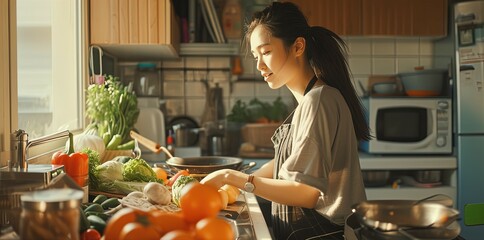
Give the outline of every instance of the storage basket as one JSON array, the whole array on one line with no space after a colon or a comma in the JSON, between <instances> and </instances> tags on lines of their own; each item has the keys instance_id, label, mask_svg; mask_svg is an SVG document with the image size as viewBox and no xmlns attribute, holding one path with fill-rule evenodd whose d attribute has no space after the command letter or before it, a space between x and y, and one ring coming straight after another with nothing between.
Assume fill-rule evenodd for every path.
<instances>
[{"instance_id":1,"label":"storage basket","mask_svg":"<svg viewBox=\"0 0 484 240\"><path fill-rule=\"evenodd\" d=\"M242 136L245 142L249 143L257 147L266 148L272 148L273 144L271 138L276 130L280 125L280 123L251 123L245 125L242 129Z\"/></svg>"}]
</instances>

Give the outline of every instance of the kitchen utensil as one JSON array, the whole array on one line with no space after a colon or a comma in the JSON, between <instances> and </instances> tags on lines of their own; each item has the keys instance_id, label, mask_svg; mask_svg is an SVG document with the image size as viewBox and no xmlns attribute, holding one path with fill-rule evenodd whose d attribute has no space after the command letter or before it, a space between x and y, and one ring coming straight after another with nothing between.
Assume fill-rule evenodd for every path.
<instances>
[{"instance_id":1,"label":"kitchen utensil","mask_svg":"<svg viewBox=\"0 0 484 240\"><path fill-rule=\"evenodd\" d=\"M402 228L406 229L417 228L436 228L445 227L458 218L458 211L438 203L426 201L415 204L415 200L372 200L370 201L365 201L355 205L353 208L353 212L355 212L359 219L365 226L383 231L395 231Z\"/></svg>"},{"instance_id":2,"label":"kitchen utensil","mask_svg":"<svg viewBox=\"0 0 484 240\"><path fill-rule=\"evenodd\" d=\"M171 158L166 161L166 163L168 166L176 168L180 170L188 169L190 173L195 174L208 174L214 171L222 169L231 169L238 170L243 169L246 171L256 165L254 164L248 164L252 167L248 168L248 167L241 168L243 167L243 161L241 158L221 156L203 156L201 157L177 158Z\"/></svg>"},{"instance_id":3,"label":"kitchen utensil","mask_svg":"<svg viewBox=\"0 0 484 240\"><path fill-rule=\"evenodd\" d=\"M89 84L104 84L105 79L103 73L103 68L102 64L103 52L101 47L94 45L93 44L90 48L90 61L91 75L89 80ZM94 65L94 49L96 49L98 50L99 58L99 74L95 74Z\"/></svg>"},{"instance_id":4,"label":"kitchen utensil","mask_svg":"<svg viewBox=\"0 0 484 240\"><path fill-rule=\"evenodd\" d=\"M133 131L130 131L130 136L134 139L138 141L146 147L152 151L158 154L159 153L162 151L167 154L170 158L171 159L175 159L175 160L180 159L182 158L176 157L174 157L168 149L153 141L149 139L144 137L137 133Z\"/></svg>"},{"instance_id":5,"label":"kitchen utensil","mask_svg":"<svg viewBox=\"0 0 484 240\"><path fill-rule=\"evenodd\" d=\"M187 147L196 145L198 141L200 128L192 128L188 127L184 124L178 124L173 126L173 128L175 132L175 146L178 147Z\"/></svg>"},{"instance_id":6,"label":"kitchen utensil","mask_svg":"<svg viewBox=\"0 0 484 240\"><path fill-rule=\"evenodd\" d=\"M396 83L388 82L384 83L377 83L373 85L373 92L377 94L391 95L396 93L397 89L397 87Z\"/></svg>"},{"instance_id":7,"label":"kitchen utensil","mask_svg":"<svg viewBox=\"0 0 484 240\"><path fill-rule=\"evenodd\" d=\"M398 74L398 78L399 77L404 87L405 91L408 96L437 96L441 94L443 85L447 70L432 69L430 70L421 70L413 72L406 73L402 73Z\"/></svg>"}]
</instances>

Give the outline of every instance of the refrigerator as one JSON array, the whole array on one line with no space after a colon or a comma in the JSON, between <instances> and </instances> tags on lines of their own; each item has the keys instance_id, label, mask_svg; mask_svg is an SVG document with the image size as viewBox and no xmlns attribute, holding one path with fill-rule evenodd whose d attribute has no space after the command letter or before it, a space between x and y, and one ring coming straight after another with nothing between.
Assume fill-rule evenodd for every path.
<instances>
[{"instance_id":1,"label":"refrigerator","mask_svg":"<svg viewBox=\"0 0 484 240\"><path fill-rule=\"evenodd\" d=\"M470 1L468 2L461 2L454 5L455 55L455 86L453 95L455 119L455 150L458 162L457 183L457 206L460 214L461 236L468 240L479 239L484 239L484 1Z\"/></svg>"}]
</instances>

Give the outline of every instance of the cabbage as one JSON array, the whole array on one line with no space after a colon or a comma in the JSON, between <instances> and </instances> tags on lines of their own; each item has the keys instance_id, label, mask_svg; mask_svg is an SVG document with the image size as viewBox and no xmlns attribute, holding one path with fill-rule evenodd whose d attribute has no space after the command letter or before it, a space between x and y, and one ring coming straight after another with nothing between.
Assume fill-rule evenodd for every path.
<instances>
[{"instance_id":1,"label":"cabbage","mask_svg":"<svg viewBox=\"0 0 484 240\"><path fill-rule=\"evenodd\" d=\"M123 167L123 177L124 181L147 182L154 182L163 181L157 179L156 174L153 170L147 163L146 161L142 159L134 158L125 163Z\"/></svg>"},{"instance_id":2,"label":"cabbage","mask_svg":"<svg viewBox=\"0 0 484 240\"><path fill-rule=\"evenodd\" d=\"M181 196L181 192L184 186L186 186L188 183L195 182L193 181L198 182L195 178L191 176L187 176L181 175L175 181L172 186L172 200L178 207Z\"/></svg>"},{"instance_id":3,"label":"cabbage","mask_svg":"<svg viewBox=\"0 0 484 240\"><path fill-rule=\"evenodd\" d=\"M118 180L123 180L123 164L119 162L111 160L107 161L100 165L96 167L97 172L97 176L100 181L103 182Z\"/></svg>"}]
</instances>

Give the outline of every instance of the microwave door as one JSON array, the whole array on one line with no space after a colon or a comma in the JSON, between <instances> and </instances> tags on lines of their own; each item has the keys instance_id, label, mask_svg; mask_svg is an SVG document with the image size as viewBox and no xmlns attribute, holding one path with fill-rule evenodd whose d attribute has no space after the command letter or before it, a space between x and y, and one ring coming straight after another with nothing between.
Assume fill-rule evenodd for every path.
<instances>
[{"instance_id":1,"label":"microwave door","mask_svg":"<svg viewBox=\"0 0 484 240\"><path fill-rule=\"evenodd\" d=\"M484 62L480 61L479 62L464 64L460 66L460 71L459 78L457 82L457 118L458 122L457 129L458 134L484 134Z\"/></svg>"}]
</instances>

